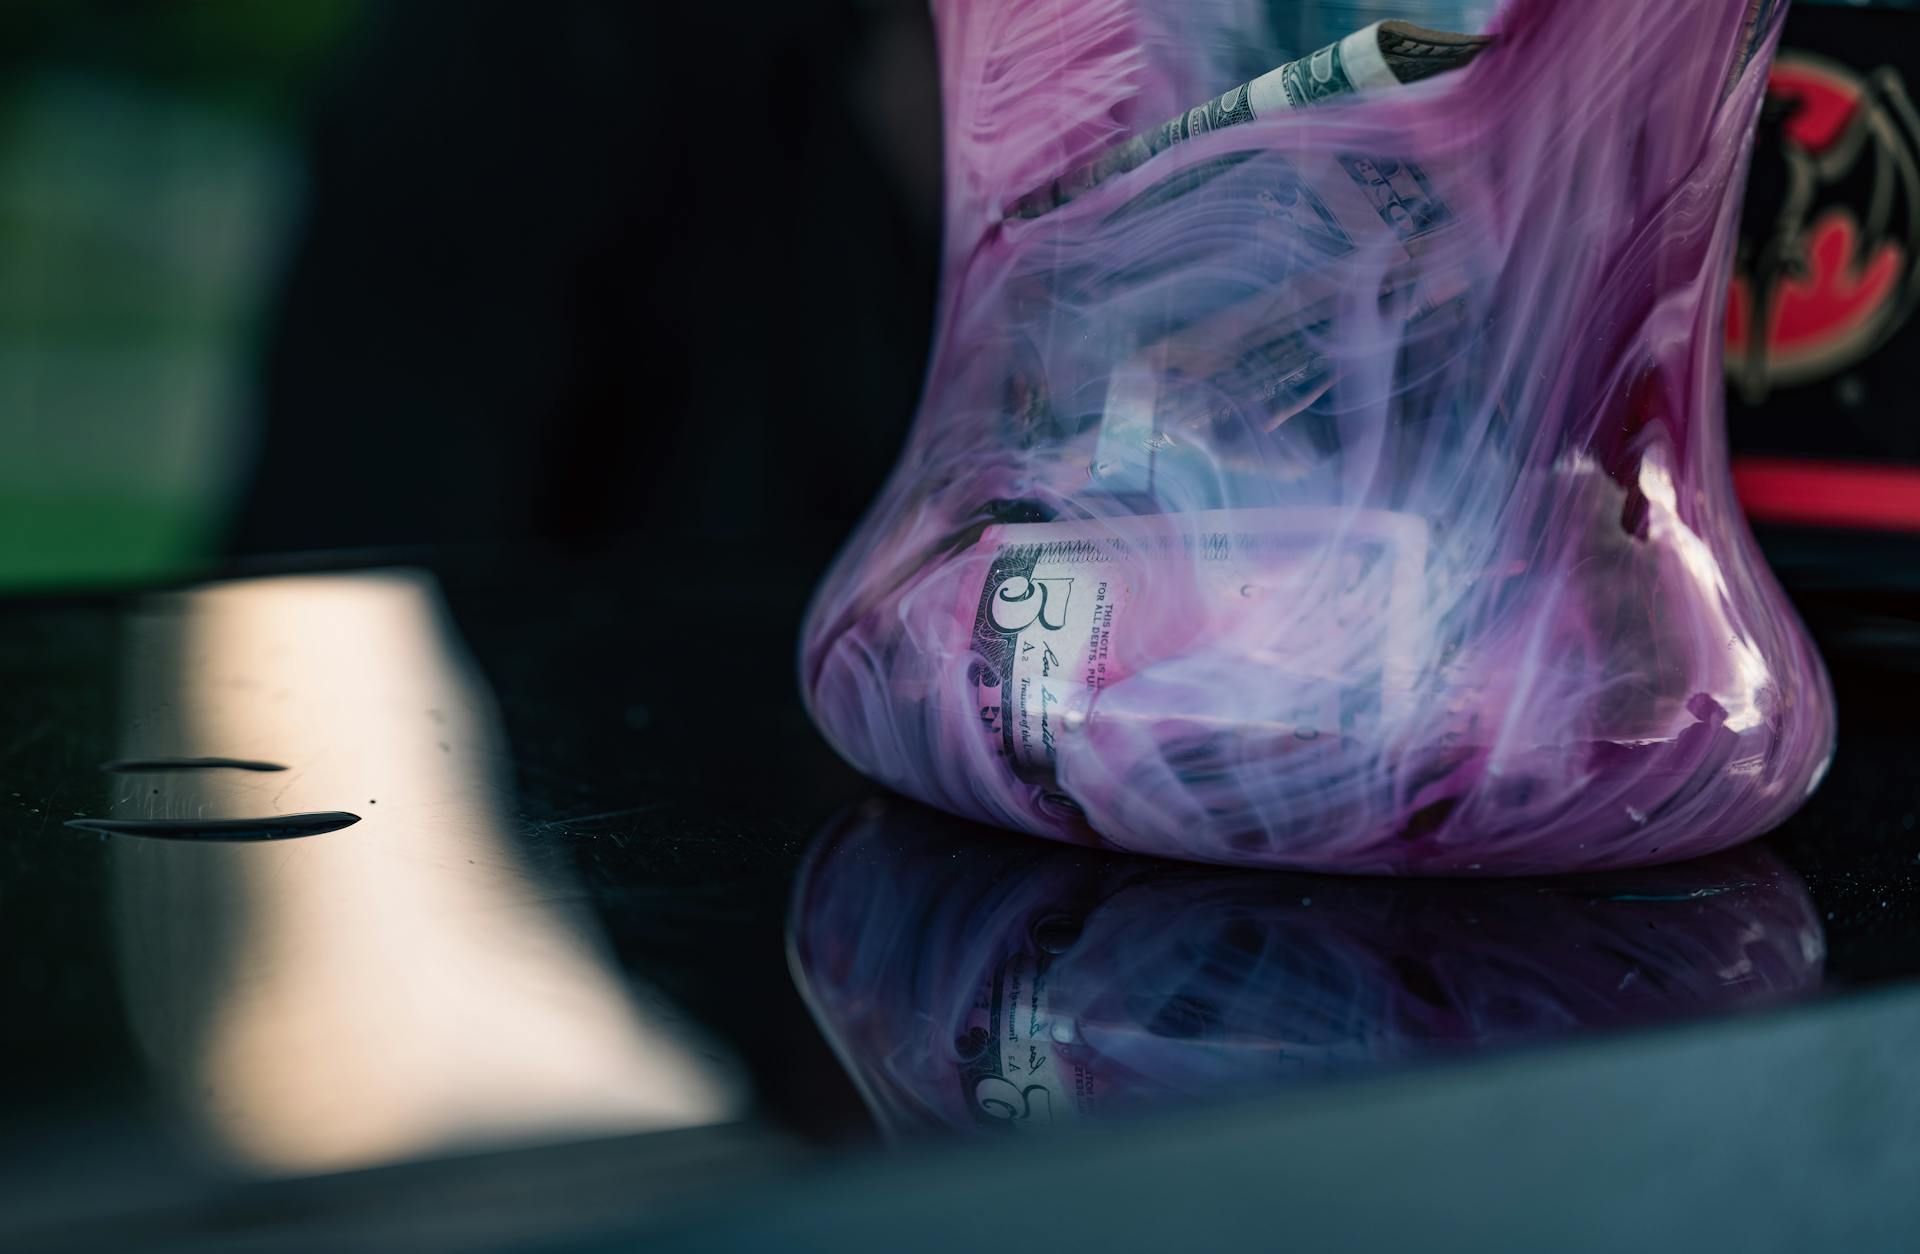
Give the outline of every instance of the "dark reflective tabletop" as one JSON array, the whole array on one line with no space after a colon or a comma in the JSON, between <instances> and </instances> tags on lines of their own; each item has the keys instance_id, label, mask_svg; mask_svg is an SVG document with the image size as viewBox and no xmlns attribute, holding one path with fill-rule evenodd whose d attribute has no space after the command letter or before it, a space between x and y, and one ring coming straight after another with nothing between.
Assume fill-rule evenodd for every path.
<instances>
[{"instance_id":1,"label":"dark reflective tabletop","mask_svg":"<svg viewBox=\"0 0 1920 1254\"><path fill-rule=\"evenodd\" d=\"M1445 1089L1514 1061L1629 1048L1690 1025L1720 1024L1736 1039L1887 995L1920 971L1920 801L1913 710L1920 693L1920 591L1883 581L1806 580L1797 597L1831 663L1842 706L1840 754L1814 802L1770 839L1693 864L1563 880L1410 882L1244 873L1050 845L968 826L879 793L841 765L808 726L792 680L794 626L825 551L721 547L564 561L492 553L238 578L185 589L0 602L0 994L5 1000L0 1112L0 1248L115 1246L135 1230L159 1249L216 1230L271 1243L316 1230L359 1243L430 1231L437 1243L502 1249L600 1240L850 1164L940 1162L1026 1136L1095 1134L1123 1164L1154 1119L1185 1117L1198 1135L1262 1101L1368 1092L1368 1076Z\"/></svg>"},{"instance_id":2,"label":"dark reflective tabletop","mask_svg":"<svg viewBox=\"0 0 1920 1254\"><path fill-rule=\"evenodd\" d=\"M1016 849L897 805L874 801L825 841L806 867L792 922L797 976L876 1115L889 1131L949 1127L990 1133L1110 1119L1127 1111L1226 1098L1262 1089L1582 1033L1766 1006L1813 993L1821 983L1825 947L1813 902L1796 876L1762 847L1663 869L1498 885L1256 874L1081 855L1044 846Z\"/></svg>"}]
</instances>

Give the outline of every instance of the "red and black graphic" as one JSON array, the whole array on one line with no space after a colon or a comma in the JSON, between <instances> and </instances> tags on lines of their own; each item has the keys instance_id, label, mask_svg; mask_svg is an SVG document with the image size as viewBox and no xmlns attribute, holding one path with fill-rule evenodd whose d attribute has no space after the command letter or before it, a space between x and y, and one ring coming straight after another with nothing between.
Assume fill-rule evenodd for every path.
<instances>
[{"instance_id":1,"label":"red and black graphic","mask_svg":"<svg viewBox=\"0 0 1920 1254\"><path fill-rule=\"evenodd\" d=\"M1884 66L1863 74L1819 55L1783 49L1773 69L1749 179L1746 210L1728 309L1726 362L1732 382L1745 402L1757 405L1777 387L1809 383L1838 374L1874 352L1902 327L1920 297L1920 118L1896 68Z\"/></svg>"}]
</instances>

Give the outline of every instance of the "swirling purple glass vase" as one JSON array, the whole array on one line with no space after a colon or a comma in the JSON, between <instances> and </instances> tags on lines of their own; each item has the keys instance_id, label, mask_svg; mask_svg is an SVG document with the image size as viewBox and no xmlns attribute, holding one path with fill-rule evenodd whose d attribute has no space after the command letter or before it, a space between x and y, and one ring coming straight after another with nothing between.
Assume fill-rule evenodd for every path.
<instances>
[{"instance_id":1,"label":"swirling purple glass vase","mask_svg":"<svg viewBox=\"0 0 1920 1254\"><path fill-rule=\"evenodd\" d=\"M1732 496L1723 422L1721 328L1745 163L1781 13L1767 0L1509 0L1475 55L1434 76L1372 88L1387 39L1366 32L1220 94L1289 54L1270 35L1233 25L1256 7L1216 0L935 0L947 126L947 194L943 292L925 399L891 480L817 591L801 641L802 684L816 723L849 761L887 785L949 811L1043 836L1199 861L1363 873L1514 874L1659 863L1726 847L1780 823L1815 787L1832 752L1833 700L1820 661L1759 555Z\"/></svg>"}]
</instances>

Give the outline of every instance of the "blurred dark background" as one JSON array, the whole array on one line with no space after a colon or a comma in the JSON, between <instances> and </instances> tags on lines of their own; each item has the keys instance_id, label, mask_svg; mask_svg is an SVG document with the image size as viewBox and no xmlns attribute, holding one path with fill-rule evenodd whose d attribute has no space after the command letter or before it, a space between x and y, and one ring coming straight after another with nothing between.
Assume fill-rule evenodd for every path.
<instances>
[{"instance_id":1,"label":"blurred dark background","mask_svg":"<svg viewBox=\"0 0 1920 1254\"><path fill-rule=\"evenodd\" d=\"M482 2L9 0L0 15L0 585L165 579L239 554L500 542L595 549L637 532L745 536L799 527L828 542L856 519L892 460L917 397L932 313L939 177L937 90L928 18L914 0L739 0L724 6Z\"/></svg>"},{"instance_id":2,"label":"blurred dark background","mask_svg":"<svg viewBox=\"0 0 1920 1254\"><path fill-rule=\"evenodd\" d=\"M536 6L487 0L9 0L0 7L0 588L174 579L272 553L479 544L591 552L643 538L804 538L822 553L857 517L891 464L916 401L931 324L939 227L939 105L930 25L921 0L739 0L720 6L555 0ZM1920 478L1880 481L1872 517L1808 518L1803 502L1824 491L1860 513L1861 483L1823 469L1920 463L1903 370L1914 349L1920 219L1906 212L1850 255L1795 272L1785 345L1743 353L1731 413L1735 447L1765 463L1739 481L1758 521L1920 531ZM1907 84L1920 78L1920 17L1905 6L1797 2L1784 44L1844 70L1838 89L1894 116ZM1776 118L1757 155L1751 238L1764 239L1792 158L1813 133ZM1805 285L1858 275L1902 274L1871 310L1835 307ZM1359 0L1313 8L1322 24L1359 23L1395 10ZM1896 124L1890 170L1911 168L1917 156Z\"/></svg>"},{"instance_id":3,"label":"blurred dark background","mask_svg":"<svg viewBox=\"0 0 1920 1254\"><path fill-rule=\"evenodd\" d=\"M753 533L802 520L844 527L871 495L892 458L918 388L931 314L938 140L931 44L905 47L901 29L925 30L918 6L752 0L715 6L567 0L556 5L413 3L364 13L316 93L307 141L310 195L264 350L260 468L236 512L231 542L246 550L528 538L586 547L623 532ZM885 153L903 116L921 150Z\"/></svg>"}]
</instances>

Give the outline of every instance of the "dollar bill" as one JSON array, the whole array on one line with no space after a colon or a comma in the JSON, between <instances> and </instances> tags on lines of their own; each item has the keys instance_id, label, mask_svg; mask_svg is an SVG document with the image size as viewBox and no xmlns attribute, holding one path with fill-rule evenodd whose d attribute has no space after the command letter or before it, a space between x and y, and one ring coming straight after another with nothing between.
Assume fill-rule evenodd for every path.
<instances>
[{"instance_id":1,"label":"dollar bill","mask_svg":"<svg viewBox=\"0 0 1920 1254\"><path fill-rule=\"evenodd\" d=\"M1385 24L1377 23L1306 57L1285 65L1254 82L1262 87L1261 102L1268 112L1303 108L1337 97L1393 86L1399 82L1381 54L1379 37Z\"/></svg>"},{"instance_id":2,"label":"dollar bill","mask_svg":"<svg viewBox=\"0 0 1920 1254\"><path fill-rule=\"evenodd\" d=\"M1464 66L1489 45L1491 37L1429 29L1398 20L1390 20L1379 24L1378 44L1382 59L1398 83L1411 83Z\"/></svg>"},{"instance_id":3,"label":"dollar bill","mask_svg":"<svg viewBox=\"0 0 1920 1254\"><path fill-rule=\"evenodd\" d=\"M1309 309L1270 318L1268 325L1255 330L1244 319L1217 318L1125 358L1111 372L1088 472L1090 480L1111 495L1151 502L1165 497L1210 508L1226 503L1216 499L1237 468L1231 446L1248 437L1250 426L1269 434L1317 400L1333 383L1335 366L1323 352L1332 325ZM1269 442L1251 457L1249 468L1272 474L1290 457ZM1268 301L1247 312L1249 319L1273 307Z\"/></svg>"},{"instance_id":4,"label":"dollar bill","mask_svg":"<svg viewBox=\"0 0 1920 1254\"><path fill-rule=\"evenodd\" d=\"M1274 694L1264 729L1289 732L1304 743L1345 732L1355 711L1397 704L1411 689L1424 622L1426 527L1413 515L1331 508L1265 508L991 527L980 540L994 555L969 613L974 659L970 675L981 728L1016 777L1045 787L1056 781L1060 747L1084 722L1097 694L1141 668L1191 647L1196 629L1229 636L1245 628L1270 654L1260 681ZM1141 616L1136 602L1142 595L1175 599ZM1291 651L1292 665L1274 659Z\"/></svg>"},{"instance_id":5,"label":"dollar bill","mask_svg":"<svg viewBox=\"0 0 1920 1254\"><path fill-rule=\"evenodd\" d=\"M1453 213L1435 191L1428 173L1412 160L1354 153L1343 153L1337 158L1348 176L1364 195L1376 214L1402 243L1417 239L1453 221Z\"/></svg>"},{"instance_id":6,"label":"dollar bill","mask_svg":"<svg viewBox=\"0 0 1920 1254\"><path fill-rule=\"evenodd\" d=\"M1117 176L1137 168L1159 153L1197 136L1290 110L1305 108L1333 99L1379 91L1464 66L1488 44L1487 37L1429 30L1398 21L1376 22L1328 46L1230 90L1104 152L1096 158L1019 198L1004 214L1010 218L1037 218Z\"/></svg>"}]
</instances>

